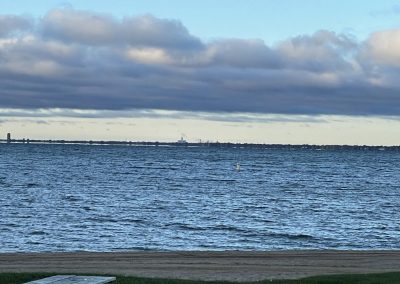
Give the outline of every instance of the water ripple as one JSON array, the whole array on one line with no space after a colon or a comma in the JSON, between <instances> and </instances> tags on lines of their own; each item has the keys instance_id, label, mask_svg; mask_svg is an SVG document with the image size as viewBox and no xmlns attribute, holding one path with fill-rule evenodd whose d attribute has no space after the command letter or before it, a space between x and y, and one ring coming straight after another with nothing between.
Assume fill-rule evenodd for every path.
<instances>
[{"instance_id":1,"label":"water ripple","mask_svg":"<svg viewBox=\"0 0 400 284\"><path fill-rule=\"evenodd\" d=\"M380 151L331 151L250 149L163 147L133 147L70 145L36 145L0 144L0 189L1 193L0 252L23 251L75 251L79 250L98 251L133 250L264 250L310 248L327 249L400 249L399 200L400 153ZM242 166L239 172L234 168L237 162Z\"/></svg>"}]
</instances>

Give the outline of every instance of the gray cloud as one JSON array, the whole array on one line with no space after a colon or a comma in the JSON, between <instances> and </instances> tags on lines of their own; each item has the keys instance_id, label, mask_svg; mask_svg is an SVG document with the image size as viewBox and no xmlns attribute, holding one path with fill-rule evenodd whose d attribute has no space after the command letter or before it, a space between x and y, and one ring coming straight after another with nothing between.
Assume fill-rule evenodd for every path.
<instances>
[{"instance_id":1,"label":"gray cloud","mask_svg":"<svg viewBox=\"0 0 400 284\"><path fill-rule=\"evenodd\" d=\"M264 68L273 69L282 67L282 57L276 52L267 47L262 40L253 40L231 39L226 39L224 40L220 40L209 44L207 52L210 65L222 65L243 68Z\"/></svg>"},{"instance_id":2,"label":"gray cloud","mask_svg":"<svg viewBox=\"0 0 400 284\"><path fill-rule=\"evenodd\" d=\"M68 8L66 9L58 9L50 11L42 20L41 25L44 36L60 40L71 43L78 43L86 45L105 46L123 45L142 46L140 47L154 46L183 49L198 48L202 46L201 41L195 37L189 34L187 30L179 21L160 19L154 17L150 15L146 15L135 17L126 17L121 20L118 20L109 15L91 13Z\"/></svg>"},{"instance_id":3,"label":"gray cloud","mask_svg":"<svg viewBox=\"0 0 400 284\"><path fill-rule=\"evenodd\" d=\"M0 15L0 36L6 36L13 32L22 30L26 30L30 28L31 28L32 24L31 20L25 17L12 15Z\"/></svg>"},{"instance_id":4,"label":"gray cloud","mask_svg":"<svg viewBox=\"0 0 400 284\"><path fill-rule=\"evenodd\" d=\"M125 111L131 109L156 109L226 113L234 112L317 115L322 114L361 115L400 115L399 76L400 69L400 30L383 31L372 34L366 42L359 42L351 36L321 30L314 34L294 37L271 46L258 39L220 39L209 42L203 42L192 34L178 21L161 19L148 15L118 19L111 16L66 8L53 10L35 22L12 16L0 16L0 22L11 23L0 27L0 108L31 109L62 108L69 109Z\"/></svg>"},{"instance_id":5,"label":"gray cloud","mask_svg":"<svg viewBox=\"0 0 400 284\"><path fill-rule=\"evenodd\" d=\"M354 39L345 35L339 35L329 31L321 30L310 36L306 35L295 37L288 40L284 41L278 46L278 50L286 66L303 70L308 70L316 72L325 72L330 71L334 72L341 71L351 71L352 67L348 59L352 56L352 53L357 52L358 46Z\"/></svg>"}]
</instances>

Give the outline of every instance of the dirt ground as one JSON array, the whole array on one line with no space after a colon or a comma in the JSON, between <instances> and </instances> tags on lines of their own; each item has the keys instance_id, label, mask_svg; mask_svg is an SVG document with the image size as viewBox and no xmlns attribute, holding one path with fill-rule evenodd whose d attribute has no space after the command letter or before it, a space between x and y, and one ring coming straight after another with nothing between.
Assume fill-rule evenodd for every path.
<instances>
[{"instance_id":1,"label":"dirt ground","mask_svg":"<svg viewBox=\"0 0 400 284\"><path fill-rule=\"evenodd\" d=\"M326 274L363 273L400 271L400 251L289 251L267 252L246 252L228 251L226 252L137 252L89 253L85 252L73 253L6 253L0 254L0 272L46 272L69 273L97 273L113 275L124 275L150 277L211 280L249 281L278 278L287 279Z\"/></svg>"}]
</instances>

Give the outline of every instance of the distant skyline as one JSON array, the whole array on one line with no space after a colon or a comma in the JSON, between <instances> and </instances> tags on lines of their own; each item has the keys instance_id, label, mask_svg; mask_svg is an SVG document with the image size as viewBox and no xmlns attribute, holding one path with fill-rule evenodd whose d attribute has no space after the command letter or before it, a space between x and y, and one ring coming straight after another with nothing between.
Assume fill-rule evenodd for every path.
<instances>
[{"instance_id":1,"label":"distant skyline","mask_svg":"<svg viewBox=\"0 0 400 284\"><path fill-rule=\"evenodd\" d=\"M400 70L400 4L395 1L322 1L311 0L255 1L182 1L35 1L35 5L28 1L0 1L0 130L3 136L12 131L15 138L127 140L175 141L183 136L189 141L206 140L259 143L400 145L400 83L398 79Z\"/></svg>"}]
</instances>

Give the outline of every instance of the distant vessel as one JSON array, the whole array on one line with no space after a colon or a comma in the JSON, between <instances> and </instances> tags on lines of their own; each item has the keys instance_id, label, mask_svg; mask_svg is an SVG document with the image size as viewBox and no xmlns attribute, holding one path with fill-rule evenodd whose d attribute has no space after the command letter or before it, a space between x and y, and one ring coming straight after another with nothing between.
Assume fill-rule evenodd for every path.
<instances>
[{"instance_id":1,"label":"distant vessel","mask_svg":"<svg viewBox=\"0 0 400 284\"><path fill-rule=\"evenodd\" d=\"M238 162L236 165L236 171L240 171L240 165Z\"/></svg>"},{"instance_id":2,"label":"distant vessel","mask_svg":"<svg viewBox=\"0 0 400 284\"><path fill-rule=\"evenodd\" d=\"M180 140L179 140L176 142L180 144L184 144L189 143L187 141L182 138L184 137L181 137Z\"/></svg>"}]
</instances>

